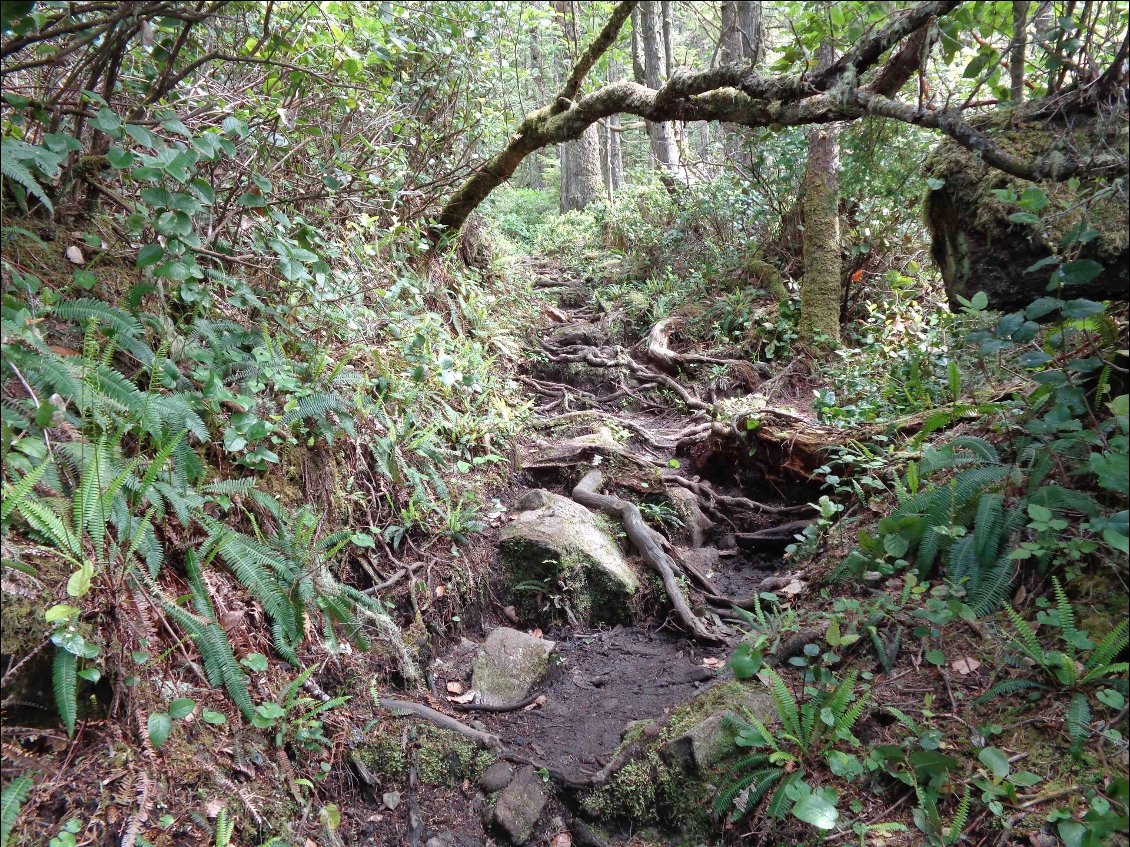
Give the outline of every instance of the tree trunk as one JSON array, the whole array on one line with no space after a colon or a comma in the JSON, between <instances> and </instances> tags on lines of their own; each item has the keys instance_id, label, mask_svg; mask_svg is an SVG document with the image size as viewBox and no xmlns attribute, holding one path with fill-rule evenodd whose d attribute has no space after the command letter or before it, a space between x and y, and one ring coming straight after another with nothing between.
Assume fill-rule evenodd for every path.
<instances>
[{"instance_id":1,"label":"tree trunk","mask_svg":"<svg viewBox=\"0 0 1130 847\"><path fill-rule=\"evenodd\" d=\"M586 128L578 140L560 144L558 148L561 171L560 211L582 210L601 196L604 189L601 178L600 155L600 142L597 124L593 124Z\"/></svg>"},{"instance_id":2,"label":"tree trunk","mask_svg":"<svg viewBox=\"0 0 1130 847\"><path fill-rule=\"evenodd\" d=\"M821 336L832 344L838 343L840 334L841 260L838 183L837 176L839 154L838 125L831 123L811 128L809 139L809 148L804 184L803 276L800 289L800 319L798 329L804 339L813 340ZM826 44L821 49L821 68L832 63L831 45Z\"/></svg>"},{"instance_id":3,"label":"tree trunk","mask_svg":"<svg viewBox=\"0 0 1130 847\"><path fill-rule=\"evenodd\" d=\"M725 0L721 7L722 29L719 47L719 57L722 64L747 64L756 67L759 62L761 54L761 3L745 0ZM741 127L729 125L725 127L724 145L727 161L739 163L749 167L749 158L746 143L746 134Z\"/></svg>"},{"instance_id":4,"label":"tree trunk","mask_svg":"<svg viewBox=\"0 0 1130 847\"><path fill-rule=\"evenodd\" d=\"M607 120L607 147L608 173L610 189L610 200L613 193L624 188L625 183L620 128L621 124L619 114L613 114ZM615 61L610 61L609 65L608 78L609 83L619 82L621 75L620 67Z\"/></svg>"},{"instance_id":5,"label":"tree trunk","mask_svg":"<svg viewBox=\"0 0 1130 847\"><path fill-rule=\"evenodd\" d=\"M1013 35L1009 63L1011 98L1013 104L1018 105L1024 100L1025 69L1027 38L1027 20L1029 5L1028 0L1013 0L1012 6L1013 16Z\"/></svg>"},{"instance_id":6,"label":"tree trunk","mask_svg":"<svg viewBox=\"0 0 1130 847\"><path fill-rule=\"evenodd\" d=\"M640 39L644 60L646 86L656 91L662 86L667 76L661 21L660 0L646 0L640 3ZM679 168L679 156L672 121L649 122L648 127L652 150L656 163L661 169L670 173Z\"/></svg>"},{"instance_id":7,"label":"tree trunk","mask_svg":"<svg viewBox=\"0 0 1130 847\"><path fill-rule=\"evenodd\" d=\"M578 140L559 143L560 182L559 205L561 212L584 209L603 194L604 188L601 172L601 147L598 126L594 123L585 129ZM553 5L565 44L566 54L574 57L578 51L578 34L576 26L576 9L574 0L554 0Z\"/></svg>"},{"instance_id":8,"label":"tree trunk","mask_svg":"<svg viewBox=\"0 0 1130 847\"><path fill-rule=\"evenodd\" d=\"M737 8L738 30L742 38L741 52L742 58L754 66L760 65L763 56L762 31L762 17L763 7L762 3L749 0L738 0L735 4Z\"/></svg>"},{"instance_id":9,"label":"tree trunk","mask_svg":"<svg viewBox=\"0 0 1130 847\"><path fill-rule=\"evenodd\" d=\"M631 52L633 72L633 78L636 83L642 85L646 85L646 75L642 43L640 37L642 25L640 17L640 10L637 5L631 12Z\"/></svg>"}]
</instances>

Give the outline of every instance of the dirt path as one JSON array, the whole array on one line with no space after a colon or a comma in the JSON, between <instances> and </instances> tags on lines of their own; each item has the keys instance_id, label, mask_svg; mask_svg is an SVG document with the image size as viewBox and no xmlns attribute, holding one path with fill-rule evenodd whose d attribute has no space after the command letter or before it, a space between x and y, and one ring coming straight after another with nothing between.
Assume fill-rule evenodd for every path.
<instances>
[{"instance_id":1,"label":"dirt path","mask_svg":"<svg viewBox=\"0 0 1130 847\"><path fill-rule=\"evenodd\" d=\"M609 631L581 631L560 626L545 633L557 643L557 663L541 691L545 700L530 708L502 714L480 713L474 716L483 727L500 738L507 750L542 764L568 781L583 783L608 762L631 721L658 718L714 681L740 631L725 622L733 610L726 602L708 597L741 599L780 584L781 552L790 535L761 544L739 546L743 538L797 517L805 507L758 503L732 483L740 474L717 474L718 485L697 475L693 448L711 434L709 406L681 381L686 375L661 371L647 357L614 342L599 316L587 306L588 293L581 281L564 277L555 266L533 267L538 287L554 293L560 303L547 311L548 324L540 342L542 357L535 357L521 378L539 403L531 440L521 452L527 482L569 496L579 475L594 465L605 472L604 492L621 492L652 501L683 497L682 527L663 527L670 539L663 544L674 565L691 611L718 639L709 644L691 637L677 615ZM467 642L435 664L438 690L454 680L469 686L469 665L476 645Z\"/></svg>"}]
</instances>

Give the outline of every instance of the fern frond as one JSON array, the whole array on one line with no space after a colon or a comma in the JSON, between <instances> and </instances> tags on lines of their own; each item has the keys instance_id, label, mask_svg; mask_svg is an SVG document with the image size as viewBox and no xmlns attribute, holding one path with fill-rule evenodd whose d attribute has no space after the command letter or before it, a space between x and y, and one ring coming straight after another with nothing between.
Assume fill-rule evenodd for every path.
<instances>
[{"instance_id":1,"label":"fern frond","mask_svg":"<svg viewBox=\"0 0 1130 847\"><path fill-rule=\"evenodd\" d=\"M1028 656L1042 666L1044 662L1044 651L1032 627L1011 607L1006 607L1005 611L1012 623L1016 633L1012 638Z\"/></svg>"},{"instance_id":2,"label":"fern frond","mask_svg":"<svg viewBox=\"0 0 1130 847\"><path fill-rule=\"evenodd\" d=\"M54 314L63 319L86 325L92 321L108 328L116 334L116 343L147 365L151 364L154 358L154 352L140 339L144 338L144 327L132 316L123 310L95 298L84 297L74 300L62 300L53 307Z\"/></svg>"},{"instance_id":3,"label":"fern frond","mask_svg":"<svg viewBox=\"0 0 1130 847\"><path fill-rule=\"evenodd\" d=\"M6 847L22 806L34 784L34 780L27 775L14 778L0 795L0 847Z\"/></svg>"},{"instance_id":4,"label":"fern frond","mask_svg":"<svg viewBox=\"0 0 1130 847\"><path fill-rule=\"evenodd\" d=\"M1085 665L1085 674L1082 681L1087 682L1106 674L1110 662L1124 650L1130 643L1130 623L1124 617L1113 630L1107 634L1104 638L1092 652Z\"/></svg>"},{"instance_id":5,"label":"fern frond","mask_svg":"<svg viewBox=\"0 0 1130 847\"><path fill-rule=\"evenodd\" d=\"M0 156L0 172L6 177L19 185L41 202L48 213L53 215L54 210L52 202L43 188L27 166L16 159L12 154ZM3 146L7 146L9 142L5 141Z\"/></svg>"},{"instance_id":6,"label":"fern frond","mask_svg":"<svg viewBox=\"0 0 1130 847\"><path fill-rule=\"evenodd\" d=\"M53 666L53 687L57 709L66 729L69 738L73 738L77 713L77 658L73 653L61 648L56 648Z\"/></svg>"},{"instance_id":7,"label":"fern frond","mask_svg":"<svg viewBox=\"0 0 1130 847\"><path fill-rule=\"evenodd\" d=\"M791 806L792 802L788 796L788 787L802 777L803 771L794 771L789 773L777 788L766 807L766 816L772 819L777 819L783 817Z\"/></svg>"},{"instance_id":8,"label":"fern frond","mask_svg":"<svg viewBox=\"0 0 1130 847\"><path fill-rule=\"evenodd\" d=\"M766 684L779 716L786 731L798 739L802 738L802 730L799 709L796 699L785 682L773 668L767 667L763 669L767 680Z\"/></svg>"},{"instance_id":9,"label":"fern frond","mask_svg":"<svg viewBox=\"0 0 1130 847\"><path fill-rule=\"evenodd\" d=\"M51 463L50 458L28 473L14 485L3 485L2 503L0 501L0 520L7 520L10 515L30 494Z\"/></svg>"},{"instance_id":10,"label":"fern frond","mask_svg":"<svg viewBox=\"0 0 1130 847\"><path fill-rule=\"evenodd\" d=\"M967 784L957 809L944 837L944 845L956 845L961 837L968 820L971 803L971 792Z\"/></svg>"},{"instance_id":11,"label":"fern frond","mask_svg":"<svg viewBox=\"0 0 1130 847\"><path fill-rule=\"evenodd\" d=\"M1086 694L1078 693L1072 699L1068 707L1066 718L1066 723L1068 734L1072 741L1072 751L1078 751L1089 735L1092 715Z\"/></svg>"},{"instance_id":12,"label":"fern frond","mask_svg":"<svg viewBox=\"0 0 1130 847\"><path fill-rule=\"evenodd\" d=\"M974 704L980 705L998 696L1013 694L1022 691L1038 690L1043 691L1049 690L1048 685L1029 679L1017 679L1004 681L993 686L986 692L973 700Z\"/></svg>"},{"instance_id":13,"label":"fern frond","mask_svg":"<svg viewBox=\"0 0 1130 847\"><path fill-rule=\"evenodd\" d=\"M1070 645L1074 644L1078 631L1076 626L1074 610L1058 577L1052 577L1053 589L1056 600L1057 618L1063 634L1064 640Z\"/></svg>"}]
</instances>

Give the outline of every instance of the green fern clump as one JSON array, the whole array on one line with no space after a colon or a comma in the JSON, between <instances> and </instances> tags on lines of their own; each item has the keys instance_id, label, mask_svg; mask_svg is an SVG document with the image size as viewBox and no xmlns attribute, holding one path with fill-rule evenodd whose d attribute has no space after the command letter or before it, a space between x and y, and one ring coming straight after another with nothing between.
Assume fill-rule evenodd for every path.
<instances>
[{"instance_id":1,"label":"green fern clump","mask_svg":"<svg viewBox=\"0 0 1130 847\"><path fill-rule=\"evenodd\" d=\"M1061 583L1053 576L1054 610L1054 623L1057 633L1058 649L1046 649L1032 626L1011 607L1005 608L1014 630L1011 636L1014 645L1041 673L1042 678L1026 677L999 682L978 698L978 702L986 702L996 697L1015 694L1022 691L1039 692L1057 690L1072 694L1067 714L1066 725L1073 749L1077 752L1090 733L1091 709L1089 700L1091 689L1101 684L1120 690L1125 697L1130 687L1126 678L1130 665L1116 659L1130 644L1130 622L1124 617L1097 644L1089 634L1078 628L1074 610Z\"/></svg>"},{"instance_id":2,"label":"green fern clump","mask_svg":"<svg viewBox=\"0 0 1130 847\"><path fill-rule=\"evenodd\" d=\"M732 823L744 818L764 800L768 817L781 817L788 813L794 802L789 793L789 786L803 777L804 767L818 757L827 755L840 742L858 745L851 731L869 702L869 695L858 693L858 671L850 671L838 682L807 690L809 695L803 702L798 700L785 681L773 668L765 667L762 680L773 703L781 727L775 731L752 715L740 716L729 714L724 718L724 725L734 733L734 744L741 749L767 750L741 758L730 770L715 799L713 808L716 816L728 815Z\"/></svg>"}]
</instances>

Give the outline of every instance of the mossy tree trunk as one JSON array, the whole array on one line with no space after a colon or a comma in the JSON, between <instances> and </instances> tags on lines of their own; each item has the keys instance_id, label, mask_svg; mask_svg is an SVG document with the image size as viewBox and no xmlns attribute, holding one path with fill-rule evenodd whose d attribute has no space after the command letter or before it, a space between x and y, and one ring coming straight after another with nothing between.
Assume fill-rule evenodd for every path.
<instances>
[{"instance_id":1,"label":"mossy tree trunk","mask_svg":"<svg viewBox=\"0 0 1130 847\"><path fill-rule=\"evenodd\" d=\"M838 181L837 175L839 156L838 125L833 123L813 127L809 136L809 147L804 184L803 275L800 292L800 315L799 330L802 337L811 340L823 339L832 344L839 342L840 329L841 259ZM822 67L831 63L832 49L826 44L821 51Z\"/></svg>"}]
</instances>

